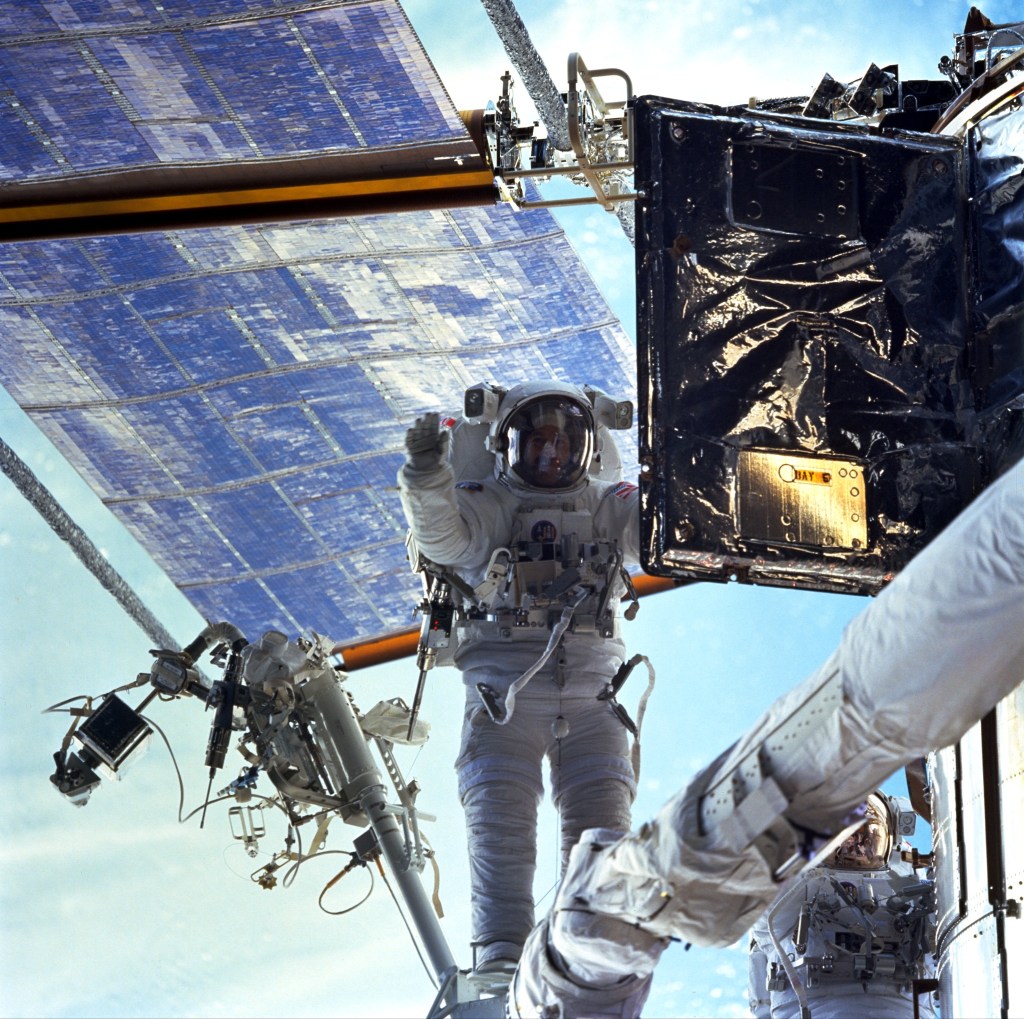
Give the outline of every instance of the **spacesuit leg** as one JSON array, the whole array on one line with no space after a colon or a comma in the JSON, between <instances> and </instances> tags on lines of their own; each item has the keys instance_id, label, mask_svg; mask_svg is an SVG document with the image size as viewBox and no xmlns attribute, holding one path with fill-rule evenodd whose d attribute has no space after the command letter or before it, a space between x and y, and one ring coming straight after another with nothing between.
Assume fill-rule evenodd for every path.
<instances>
[{"instance_id":1,"label":"spacesuit leg","mask_svg":"<svg viewBox=\"0 0 1024 1019\"><path fill-rule=\"evenodd\" d=\"M475 962L478 967L498 959L516 960L534 923L533 884L536 861L537 794L512 781L480 783L469 788L463 795L470 869L472 942L476 947Z\"/></svg>"},{"instance_id":2,"label":"spacesuit leg","mask_svg":"<svg viewBox=\"0 0 1024 1019\"><path fill-rule=\"evenodd\" d=\"M570 851L585 830L592 828L614 829L626 834L631 826L631 806L636 794L636 783L630 758L629 734L607 702L599 700L592 694L562 698L559 707L566 733L549 751L552 779L552 796L559 813L561 828L562 870L566 868ZM572 689L575 677L567 685Z\"/></svg>"},{"instance_id":3,"label":"spacesuit leg","mask_svg":"<svg viewBox=\"0 0 1024 1019\"><path fill-rule=\"evenodd\" d=\"M527 1010L552 1005L574 1015L573 985L583 994L635 983L639 994L669 937L720 947L736 941L778 894L780 869L788 862L801 827L833 832L846 814L906 762L954 741L1024 679L1024 461L991 486L906 567L848 628L831 659L805 682L775 703L746 736L701 773L648 823L620 840L591 831L575 850L541 942L532 937L510 991L510 1001ZM736 801L716 814L707 809L720 795ZM542 975L553 966L568 988ZM606 946L596 966L594 946Z\"/></svg>"},{"instance_id":4,"label":"spacesuit leg","mask_svg":"<svg viewBox=\"0 0 1024 1019\"><path fill-rule=\"evenodd\" d=\"M516 960L534 923L533 884L536 862L537 812L543 790L541 766L545 745L543 727L534 723L531 698L523 698L507 726L494 725L483 707L473 684L481 679L479 669L466 673L467 699L461 751L456 764L460 796L465 815L470 870L472 943L476 946L475 961L477 968L500 959Z\"/></svg>"}]
</instances>

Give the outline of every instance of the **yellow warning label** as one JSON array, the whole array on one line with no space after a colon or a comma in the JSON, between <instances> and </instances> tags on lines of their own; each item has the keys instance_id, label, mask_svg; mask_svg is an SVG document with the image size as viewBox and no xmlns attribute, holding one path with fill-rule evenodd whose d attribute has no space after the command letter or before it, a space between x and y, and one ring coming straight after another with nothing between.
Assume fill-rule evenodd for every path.
<instances>
[{"instance_id":1,"label":"yellow warning label","mask_svg":"<svg viewBox=\"0 0 1024 1019\"><path fill-rule=\"evenodd\" d=\"M821 485L830 485L832 476L829 472L799 468L795 468L794 471L793 481Z\"/></svg>"}]
</instances>

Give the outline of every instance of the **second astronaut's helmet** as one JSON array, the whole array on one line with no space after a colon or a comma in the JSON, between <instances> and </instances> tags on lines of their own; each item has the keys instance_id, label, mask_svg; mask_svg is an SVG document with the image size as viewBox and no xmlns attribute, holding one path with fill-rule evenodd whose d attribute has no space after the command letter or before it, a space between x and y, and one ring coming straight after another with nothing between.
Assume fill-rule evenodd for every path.
<instances>
[{"instance_id":1,"label":"second astronaut's helmet","mask_svg":"<svg viewBox=\"0 0 1024 1019\"><path fill-rule=\"evenodd\" d=\"M886 869L893 848L895 823L887 798L876 791L867 798L865 823L838 847L828 865L838 869L870 871Z\"/></svg>"},{"instance_id":2,"label":"second astronaut's helmet","mask_svg":"<svg viewBox=\"0 0 1024 1019\"><path fill-rule=\"evenodd\" d=\"M498 474L515 486L544 491L567 490L577 487L587 476L595 450L595 422L590 402L582 391L568 384L521 385L509 392L502 402L501 412L494 423L493 446L497 459Z\"/></svg>"}]
</instances>

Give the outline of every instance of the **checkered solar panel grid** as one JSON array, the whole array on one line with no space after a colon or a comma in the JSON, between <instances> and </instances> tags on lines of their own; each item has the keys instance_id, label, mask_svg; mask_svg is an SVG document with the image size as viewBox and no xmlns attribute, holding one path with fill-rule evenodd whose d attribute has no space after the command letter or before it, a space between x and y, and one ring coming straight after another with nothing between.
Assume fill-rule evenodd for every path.
<instances>
[{"instance_id":1,"label":"checkered solar panel grid","mask_svg":"<svg viewBox=\"0 0 1024 1019\"><path fill-rule=\"evenodd\" d=\"M244 161L407 145L464 137L466 131L398 3L393 0L323 3L138 0L69 0L60 4L8 3L0 6L0 181L21 181L168 163Z\"/></svg>"},{"instance_id":2,"label":"checkered solar panel grid","mask_svg":"<svg viewBox=\"0 0 1024 1019\"><path fill-rule=\"evenodd\" d=\"M344 644L408 628L421 591L405 560L405 527L395 483L405 427L423 410L458 411L466 385L550 377L595 384L623 397L633 391L633 346L550 214L489 207L0 245L0 381L206 618L232 620L252 639L270 627L294 634L315 629ZM333 140L439 137L460 123L396 3L345 4L227 24L224 13L265 9L244 4L189 5L196 27L183 30L184 7L163 2L164 15L180 27L159 34L153 4L62 4L64 40L31 4L0 43L6 87L29 96L40 81L38 67L15 51L36 35L55 52L105 55L84 93L47 86L47 131L5 137L2 172L20 179L53 169L45 139L56 140L68 172L182 157L201 129L247 159L315 148L326 135L309 125L290 138L286 128L310 105L338 124ZM126 116L105 135L97 131L105 113L143 106L135 87L147 95L154 115L144 131ZM257 116L245 89L274 74L287 79L264 105L281 115ZM355 77L390 89L360 104L336 101ZM213 37L245 48L245 62L217 50ZM80 85L88 63L71 64L67 75ZM399 107L389 128L381 111ZM174 47L188 37L188 60ZM353 23L374 28L352 36ZM260 59L275 71L256 74ZM166 92L153 78L168 75Z\"/></svg>"}]
</instances>

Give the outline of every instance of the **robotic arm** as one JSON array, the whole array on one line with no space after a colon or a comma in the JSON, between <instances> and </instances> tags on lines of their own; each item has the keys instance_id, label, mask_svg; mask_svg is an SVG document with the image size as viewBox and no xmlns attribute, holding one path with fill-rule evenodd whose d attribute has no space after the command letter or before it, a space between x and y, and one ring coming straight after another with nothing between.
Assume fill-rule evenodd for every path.
<instances>
[{"instance_id":1,"label":"robotic arm","mask_svg":"<svg viewBox=\"0 0 1024 1019\"><path fill-rule=\"evenodd\" d=\"M438 981L444 984L457 969L419 875L428 857L419 837L414 788L406 786L390 752L391 740L376 733L371 715L392 719L396 704L407 714L404 703L386 702L363 717L341 684L345 676L329 662L334 642L317 635L291 642L284 634L271 630L253 645L229 622L208 626L183 652L157 650L152 668L121 690L149 684L152 690L134 710L112 690L96 708L75 709L77 718L56 757L57 768L50 781L72 802L81 807L100 781L97 769L112 775L141 747L153 729L141 713L154 698L172 699L199 696L213 712L205 760L211 779L224 764L233 732L240 732L239 749L249 766L223 792L244 803L261 772L270 779L293 824L316 819L322 833L332 816L370 830L355 840L360 859L384 857L396 881ZM195 660L212 645L216 662L224 666L222 678L208 685L194 669ZM401 804L389 803L385 779L370 750L374 743ZM242 827L248 849L255 833L243 821Z\"/></svg>"}]
</instances>

